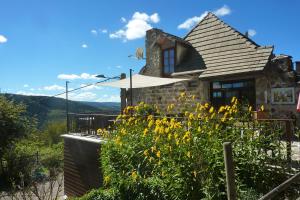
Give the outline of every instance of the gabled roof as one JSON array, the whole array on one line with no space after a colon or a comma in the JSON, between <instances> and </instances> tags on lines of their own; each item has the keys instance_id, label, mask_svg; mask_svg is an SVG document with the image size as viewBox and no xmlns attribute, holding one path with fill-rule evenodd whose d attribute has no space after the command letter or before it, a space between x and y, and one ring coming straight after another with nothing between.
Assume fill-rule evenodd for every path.
<instances>
[{"instance_id":1,"label":"gabled roof","mask_svg":"<svg viewBox=\"0 0 300 200\"><path fill-rule=\"evenodd\" d=\"M198 76L202 78L226 75L232 74L236 74L260 71L266 66L273 51L273 46L268 46L262 47L258 45L250 39L225 23L212 13L208 13L186 36L184 39L192 45L201 56L204 62L204 65L199 62L200 67L205 71Z\"/></svg>"}]
</instances>

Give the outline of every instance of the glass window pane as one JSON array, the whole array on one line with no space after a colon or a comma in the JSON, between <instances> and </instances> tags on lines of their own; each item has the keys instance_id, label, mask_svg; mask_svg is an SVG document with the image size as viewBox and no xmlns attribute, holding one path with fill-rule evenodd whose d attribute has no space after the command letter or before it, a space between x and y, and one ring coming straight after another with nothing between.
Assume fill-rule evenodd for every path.
<instances>
[{"instance_id":1,"label":"glass window pane","mask_svg":"<svg viewBox=\"0 0 300 200\"><path fill-rule=\"evenodd\" d=\"M170 55L170 58L174 58L174 49L170 49L169 51Z\"/></svg>"},{"instance_id":2,"label":"glass window pane","mask_svg":"<svg viewBox=\"0 0 300 200\"><path fill-rule=\"evenodd\" d=\"M164 50L164 58L168 58L169 57L168 50Z\"/></svg>"},{"instance_id":3,"label":"glass window pane","mask_svg":"<svg viewBox=\"0 0 300 200\"><path fill-rule=\"evenodd\" d=\"M226 88L224 89L228 88L232 88L232 83L223 83L222 86L222 88Z\"/></svg>"},{"instance_id":4,"label":"glass window pane","mask_svg":"<svg viewBox=\"0 0 300 200\"><path fill-rule=\"evenodd\" d=\"M173 59L171 58L169 59L170 65L173 65L174 67L174 57Z\"/></svg>"},{"instance_id":5,"label":"glass window pane","mask_svg":"<svg viewBox=\"0 0 300 200\"><path fill-rule=\"evenodd\" d=\"M169 60L166 58L164 58L164 66L169 66Z\"/></svg>"},{"instance_id":6,"label":"glass window pane","mask_svg":"<svg viewBox=\"0 0 300 200\"><path fill-rule=\"evenodd\" d=\"M239 88L244 87L244 83L242 82L235 82L237 83L233 83L233 88Z\"/></svg>"},{"instance_id":7,"label":"glass window pane","mask_svg":"<svg viewBox=\"0 0 300 200\"><path fill-rule=\"evenodd\" d=\"M218 89L222 87L221 86L220 82L213 82L213 87L214 89Z\"/></svg>"}]
</instances>

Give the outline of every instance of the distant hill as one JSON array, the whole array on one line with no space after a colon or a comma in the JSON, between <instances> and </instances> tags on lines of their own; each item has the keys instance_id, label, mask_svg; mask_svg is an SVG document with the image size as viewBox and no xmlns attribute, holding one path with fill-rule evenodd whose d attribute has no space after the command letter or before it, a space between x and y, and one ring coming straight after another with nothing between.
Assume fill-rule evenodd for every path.
<instances>
[{"instance_id":1,"label":"distant hill","mask_svg":"<svg viewBox=\"0 0 300 200\"><path fill-rule=\"evenodd\" d=\"M50 121L56 121L65 120L65 115L66 103L65 99L53 97L50 98L45 96L29 96L13 94L0 94L8 98L6 99L12 100L18 103L22 103L27 106L27 112L28 116L35 117L38 121L39 127ZM120 103L114 102L95 102L73 101L69 101L69 112L74 113L91 113L114 114L118 114L120 111Z\"/></svg>"}]
</instances>

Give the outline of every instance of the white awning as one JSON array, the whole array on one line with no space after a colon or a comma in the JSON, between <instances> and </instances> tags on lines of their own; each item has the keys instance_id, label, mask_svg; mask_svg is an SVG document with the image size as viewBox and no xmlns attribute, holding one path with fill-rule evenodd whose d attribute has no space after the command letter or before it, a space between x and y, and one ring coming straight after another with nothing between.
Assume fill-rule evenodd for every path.
<instances>
[{"instance_id":1,"label":"white awning","mask_svg":"<svg viewBox=\"0 0 300 200\"><path fill-rule=\"evenodd\" d=\"M164 78L148 76L137 74L136 74L132 76L132 88L138 88L153 87L158 86L167 85L178 82L185 81L189 80L189 79L169 78ZM107 82L99 83L96 85L103 86L107 86L121 88L130 88L130 78L125 78L127 79L117 80L119 81Z\"/></svg>"}]
</instances>

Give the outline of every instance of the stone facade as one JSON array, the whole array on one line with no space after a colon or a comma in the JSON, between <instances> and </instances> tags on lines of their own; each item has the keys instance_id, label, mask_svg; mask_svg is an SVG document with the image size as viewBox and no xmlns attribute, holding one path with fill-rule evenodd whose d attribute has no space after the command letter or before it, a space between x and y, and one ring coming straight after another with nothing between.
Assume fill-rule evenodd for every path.
<instances>
[{"instance_id":1,"label":"stone facade","mask_svg":"<svg viewBox=\"0 0 300 200\"><path fill-rule=\"evenodd\" d=\"M243 63L237 63L235 59L229 58L230 54L222 55L216 54L218 61L213 61L213 57L206 58L205 55L197 56L203 58L204 63L200 63L194 55L193 59L202 67L196 68L187 68L186 73L180 74L179 78L188 78L189 81L182 82L164 86L138 89L133 89L133 103L134 105L141 101L150 104L154 104L158 106L162 109L166 109L167 105L172 103L176 105L178 97L182 91L195 96L195 100L199 102L210 102L210 86L213 81L255 79L255 96L256 110L263 104L272 117L278 118L289 117L296 114L296 104L300 88L297 82L297 74L293 68L292 60L290 56L282 55L275 56L270 50L274 47L260 47L253 42L243 38L247 42L245 48L249 48L250 53L253 58L247 58L244 52L248 49L243 49L239 50L241 57L237 57L236 60L244 59ZM146 64L139 73L145 75L159 77L166 77L163 73L163 58L162 54L164 49L171 48L179 49L176 55L176 65L185 66L180 64L185 57L189 58L187 54L191 53L190 48L194 51L198 49L194 47L183 39L164 32L158 29L152 29L146 32ZM239 65L243 66L251 61L255 63L256 68L251 68L252 64L250 62L249 67L237 74L236 70L232 70L232 74L222 74L207 78L201 78L201 71L206 70L203 64L217 63L209 65L215 68L221 60L227 63L232 63L234 69ZM273 104L271 100L271 92L272 88L286 88L288 87L294 88L295 99L295 103L291 104ZM255 61L261 57L266 58L268 54L267 61ZM232 50L226 47L225 51L237 52L238 50ZM257 63L267 63L262 67L258 66ZM218 49L221 44L213 46ZM252 48L256 48L257 52L253 52ZM212 50L202 52L213 52L213 48ZM223 71L222 65L219 71ZM225 49L219 49L220 52ZM228 29L226 25L226 30ZM192 35L193 33L188 33Z\"/></svg>"}]
</instances>

